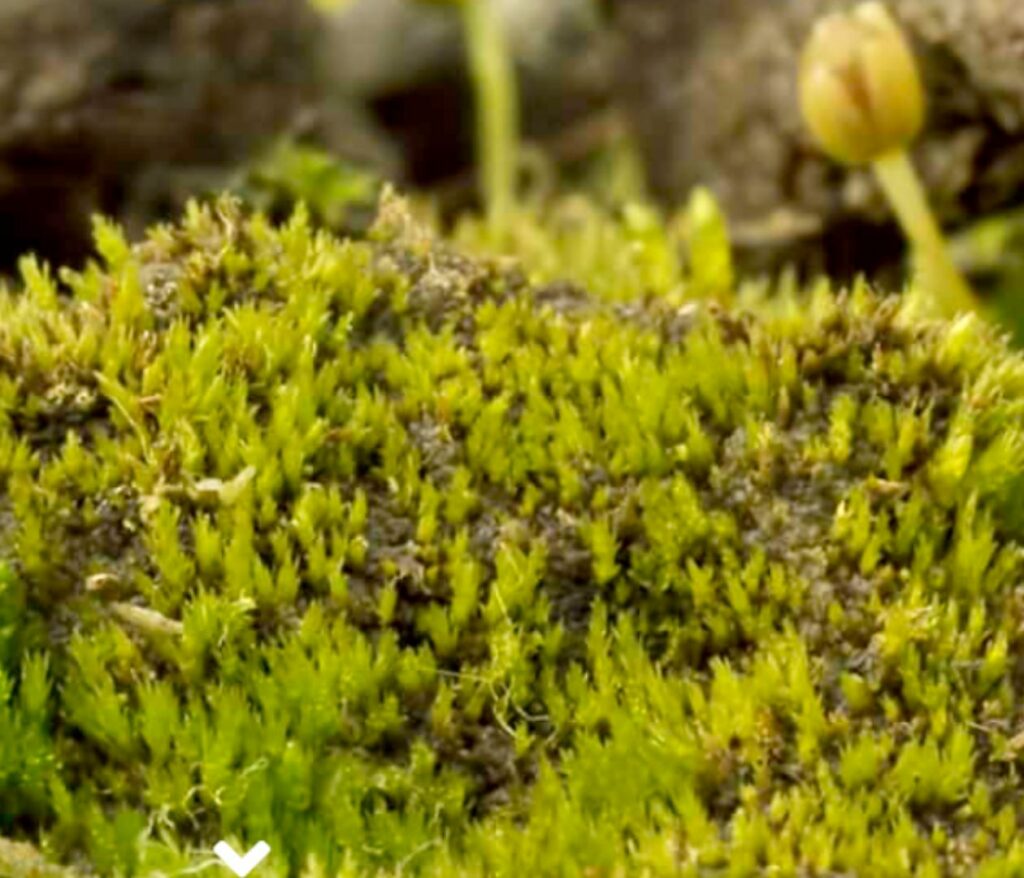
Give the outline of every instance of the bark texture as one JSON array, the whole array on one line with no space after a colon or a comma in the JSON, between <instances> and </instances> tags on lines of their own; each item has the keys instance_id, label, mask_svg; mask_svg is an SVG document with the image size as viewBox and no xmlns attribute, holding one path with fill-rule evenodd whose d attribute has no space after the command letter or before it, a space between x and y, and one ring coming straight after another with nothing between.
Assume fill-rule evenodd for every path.
<instances>
[{"instance_id":1,"label":"bark texture","mask_svg":"<svg viewBox=\"0 0 1024 878\"><path fill-rule=\"evenodd\" d=\"M818 15L853 5L839 0L615 0L610 4L620 40L619 88L644 151L653 188L665 201L678 201L698 182L709 184L723 202L749 255L767 263L794 256L841 274L851 268L885 264L900 249L898 236L868 171L850 173L822 157L803 128L797 101L796 70L804 41ZM889 0L889 7L905 25L921 58L930 102L929 125L914 154L942 220L953 225L967 216L1000 208L1020 199L1024 176L1024 5L1016 0Z\"/></svg>"}]
</instances>

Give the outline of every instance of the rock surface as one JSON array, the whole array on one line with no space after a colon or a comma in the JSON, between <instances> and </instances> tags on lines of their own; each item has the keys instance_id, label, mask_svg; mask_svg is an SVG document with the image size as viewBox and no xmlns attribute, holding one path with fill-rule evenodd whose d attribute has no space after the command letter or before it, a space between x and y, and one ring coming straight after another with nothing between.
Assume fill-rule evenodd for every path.
<instances>
[{"instance_id":1,"label":"rock surface","mask_svg":"<svg viewBox=\"0 0 1024 878\"><path fill-rule=\"evenodd\" d=\"M451 10L403 0L359 0L322 14L305 0L178 0L150 4L128 0L8 0L0 5L0 271L8 269L19 254L32 249L54 262L77 262L88 249L90 216L97 211L114 215L137 236L148 223L176 214L187 196L225 187L240 164L275 137L292 133L398 182L429 185L453 180L472 197L473 110L457 16ZM502 0L501 9L522 79L527 136L542 139L558 135L608 95L606 55L593 51L600 23L588 0Z\"/></svg>"},{"instance_id":2,"label":"rock surface","mask_svg":"<svg viewBox=\"0 0 1024 878\"><path fill-rule=\"evenodd\" d=\"M315 17L308 5L287 0L176 0L151 4L128 0L10 0L0 5L0 237L3 263L26 249L36 249L57 260L76 260L88 244L89 215L96 210L115 213L135 227L177 206L183 198L208 185L218 185L236 164L277 133L322 127L327 141L344 140L351 154L367 154L373 139L336 103L329 124L319 119Z\"/></svg>"},{"instance_id":3,"label":"rock surface","mask_svg":"<svg viewBox=\"0 0 1024 878\"><path fill-rule=\"evenodd\" d=\"M806 133L799 114L795 79L801 47L814 21L821 12L850 6L839 0L790 0L768 4L753 0L617 0L610 4L621 41L618 83L645 153L653 188L665 201L678 202L697 181L711 185L738 228L740 243L756 254L809 256L825 241L827 269L835 272L887 262L900 248L895 228L882 224L889 213L867 172L848 173L821 156ZM929 191L944 221L954 224L967 215L1002 208L1019 196L1024 177L1024 6L1014 0L891 0L889 7L906 26L921 57L931 104L929 126L915 153Z\"/></svg>"},{"instance_id":4,"label":"rock surface","mask_svg":"<svg viewBox=\"0 0 1024 878\"><path fill-rule=\"evenodd\" d=\"M466 176L473 162L473 98L466 74L465 57L459 18L449 5L402 0L354 0L329 16L326 41L330 58L328 75L337 88L371 109L402 150L405 179L417 184L431 185ZM494 0L516 63L520 83L523 134L530 140L541 142L556 153L574 152L558 147L582 129L595 112L607 104L611 93L609 52L603 22L591 0Z\"/></svg>"}]
</instances>

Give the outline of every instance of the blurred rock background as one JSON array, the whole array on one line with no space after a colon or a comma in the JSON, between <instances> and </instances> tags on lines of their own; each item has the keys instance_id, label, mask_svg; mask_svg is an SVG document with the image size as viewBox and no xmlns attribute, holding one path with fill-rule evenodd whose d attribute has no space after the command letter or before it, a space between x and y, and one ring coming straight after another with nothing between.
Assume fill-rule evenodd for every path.
<instances>
[{"instance_id":1,"label":"blurred rock background","mask_svg":"<svg viewBox=\"0 0 1024 878\"><path fill-rule=\"evenodd\" d=\"M616 76L620 96L631 117L654 191L668 203L681 197L698 181L712 187L733 220L736 240L755 263L776 264L787 257L838 276L889 266L902 250L902 242L869 172L849 172L829 162L814 148L800 121L795 77L800 51L813 22L822 14L854 5L843 0L682 0L610 0L620 44ZM928 129L915 150L915 159L941 220L952 227L1020 202L1024 171L1024 4L1016 0L888 0L887 5L907 29L921 60L930 104Z\"/></svg>"},{"instance_id":2,"label":"blurred rock background","mask_svg":"<svg viewBox=\"0 0 1024 878\"><path fill-rule=\"evenodd\" d=\"M216 186L272 132L314 127L318 87L309 56L319 37L312 9L288 0L170 0L166 3L131 0L5 0L0 5L0 244L4 263L28 248L54 259L75 261L87 250L90 214L98 210L118 216L134 227L174 209L186 193ZM338 145L355 154L367 150L362 130ZM334 120L328 130L346 127Z\"/></svg>"},{"instance_id":3,"label":"blurred rock background","mask_svg":"<svg viewBox=\"0 0 1024 878\"><path fill-rule=\"evenodd\" d=\"M472 100L466 77L459 21L451 8L406 0L358 0L318 9L305 0L5 0L0 5L0 264L9 267L16 256L29 249L56 261L76 261L88 252L90 215L97 210L117 217L135 234L151 221L172 215L189 195L220 189L238 179L238 170L283 137L314 145L347 162L406 185L447 186L455 205L468 199L473 188ZM572 153L571 127L607 101L609 69L596 11L587 0L502 0L502 13L515 50L524 95L525 133Z\"/></svg>"},{"instance_id":4,"label":"blurred rock background","mask_svg":"<svg viewBox=\"0 0 1024 878\"><path fill-rule=\"evenodd\" d=\"M473 160L472 98L466 76L460 19L444 4L406 0L351 0L330 16L328 78L352 99L369 108L375 119L400 146L405 180L422 186L464 179ZM603 112L611 105L611 36L593 0L494 0L515 58L521 88L524 136L543 144L563 161L579 157L600 141L608 121Z\"/></svg>"},{"instance_id":5,"label":"blurred rock background","mask_svg":"<svg viewBox=\"0 0 1024 878\"><path fill-rule=\"evenodd\" d=\"M404 0L230 0L6 0L0 6L0 265L30 248L53 260L75 261L88 251L89 216L95 209L117 216L133 232L176 211L189 195L235 185L253 165L272 180L292 172L266 161L282 141L310 144L352 167L433 192L448 213L474 204L473 108L458 17L446 4ZM800 47L817 14L850 3L824 0L493 0L499 8L520 75L524 138L537 145L563 181L573 181L574 170L627 138L638 148L651 192L666 209L680 204L698 182L709 186L729 214L741 266L761 271L794 261L805 270L847 276L856 269L895 271L904 246L869 175L840 169L819 155L801 128L794 76ZM1024 171L1024 5L1017 0L892 0L890 6L905 24L923 61L931 103L929 128L915 154L941 218L954 228L1020 203ZM348 184L317 159L290 160L309 190L340 191Z\"/></svg>"}]
</instances>

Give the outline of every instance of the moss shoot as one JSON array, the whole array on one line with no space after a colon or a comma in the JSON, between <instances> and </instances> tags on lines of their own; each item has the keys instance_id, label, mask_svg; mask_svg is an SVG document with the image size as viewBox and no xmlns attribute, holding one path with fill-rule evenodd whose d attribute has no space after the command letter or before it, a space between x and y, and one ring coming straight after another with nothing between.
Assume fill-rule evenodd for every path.
<instances>
[{"instance_id":1,"label":"moss shoot","mask_svg":"<svg viewBox=\"0 0 1024 878\"><path fill-rule=\"evenodd\" d=\"M224 199L131 247L111 224L96 223L97 261L78 273L23 260L21 281L0 293L0 836L0 874L16 876L182 876L213 865L212 845L222 837L240 851L264 838L273 848L259 875L328 878L375 876L1011 876L1024 871L1020 772L1024 764L1024 483L1024 360L973 314L951 324L908 319L901 303L862 286L838 297L825 288L728 304L720 234L694 233L688 269L658 260L668 234L655 217L631 212L614 235L640 243L618 252L629 297L534 277L517 266L467 255L429 236L390 198L367 238L340 240L313 228L302 211L280 228Z\"/></svg>"}]
</instances>

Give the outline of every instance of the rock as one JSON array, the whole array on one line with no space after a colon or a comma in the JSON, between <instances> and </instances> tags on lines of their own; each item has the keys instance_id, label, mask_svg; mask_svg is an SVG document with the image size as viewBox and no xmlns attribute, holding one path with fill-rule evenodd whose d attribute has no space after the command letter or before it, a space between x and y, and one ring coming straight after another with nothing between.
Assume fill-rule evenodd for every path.
<instances>
[{"instance_id":1,"label":"rock","mask_svg":"<svg viewBox=\"0 0 1024 878\"><path fill-rule=\"evenodd\" d=\"M708 184L723 202L749 261L765 266L790 257L837 274L889 264L902 251L901 241L869 172L840 169L820 154L804 130L797 103L796 80L799 52L815 19L825 11L850 6L839 0L791 0L768 4L754 0L615 0L610 4L620 44L617 83L643 149L653 189L665 202L678 202L698 182ZM970 214L998 209L1012 202L1024 181L1024 6L1012 0L890 0L889 7L907 28L921 59L931 104L928 129L914 155L942 220L954 225Z\"/></svg>"},{"instance_id":2,"label":"rock","mask_svg":"<svg viewBox=\"0 0 1024 878\"><path fill-rule=\"evenodd\" d=\"M329 70L331 80L352 99L371 108L377 121L401 145L406 182L428 185L462 179L472 182L473 142L473 98L467 77L459 16L443 4L420 3L413 0L353 0L328 17ZM607 106L611 94L609 49L605 30L591 0L496 0L520 80L523 132L527 139L539 141L559 152L577 153L578 136L565 151L558 148L568 133L587 129L590 120Z\"/></svg>"},{"instance_id":3,"label":"rock","mask_svg":"<svg viewBox=\"0 0 1024 878\"><path fill-rule=\"evenodd\" d=\"M0 7L0 243L0 264L31 248L57 261L78 260L88 243L89 217L96 210L115 214L134 230L178 207L185 198L205 188L221 186L237 164L278 134L317 131L321 139L357 158L374 155L376 145L371 130L339 101L331 104L328 119L320 80L317 19L309 5L291 0L177 0L150 4L129 0L9 0Z\"/></svg>"},{"instance_id":4,"label":"rock","mask_svg":"<svg viewBox=\"0 0 1024 878\"><path fill-rule=\"evenodd\" d=\"M360 95L377 95L415 87L418 81L435 76L442 70L461 68L461 57L459 19L449 5L411 0L354 0L330 16L331 42L335 49L332 71L336 80L346 88ZM533 73L545 70L558 63L570 31L580 32L593 29L597 20L589 3L584 0L494 0L509 38L511 48L522 68Z\"/></svg>"},{"instance_id":5,"label":"rock","mask_svg":"<svg viewBox=\"0 0 1024 878\"><path fill-rule=\"evenodd\" d=\"M303 0L172 0L146 4L133 0L8 0L0 6L0 272L8 269L19 254L30 249L57 263L78 262L88 250L90 217L96 210L115 216L136 236L152 221L175 215L188 197L230 185L239 166L279 135L294 135L399 182L429 185L451 181L462 204L473 195L473 104L466 76L458 17L452 11L404 0L358 0L323 14ZM559 135L604 102L610 90L599 21L588 0L500 0L522 81L526 136L543 140Z\"/></svg>"},{"instance_id":6,"label":"rock","mask_svg":"<svg viewBox=\"0 0 1024 878\"><path fill-rule=\"evenodd\" d=\"M81 873L68 867L61 866L48 862L36 848L29 844L0 837L0 873L8 878L79 878Z\"/></svg>"}]
</instances>

